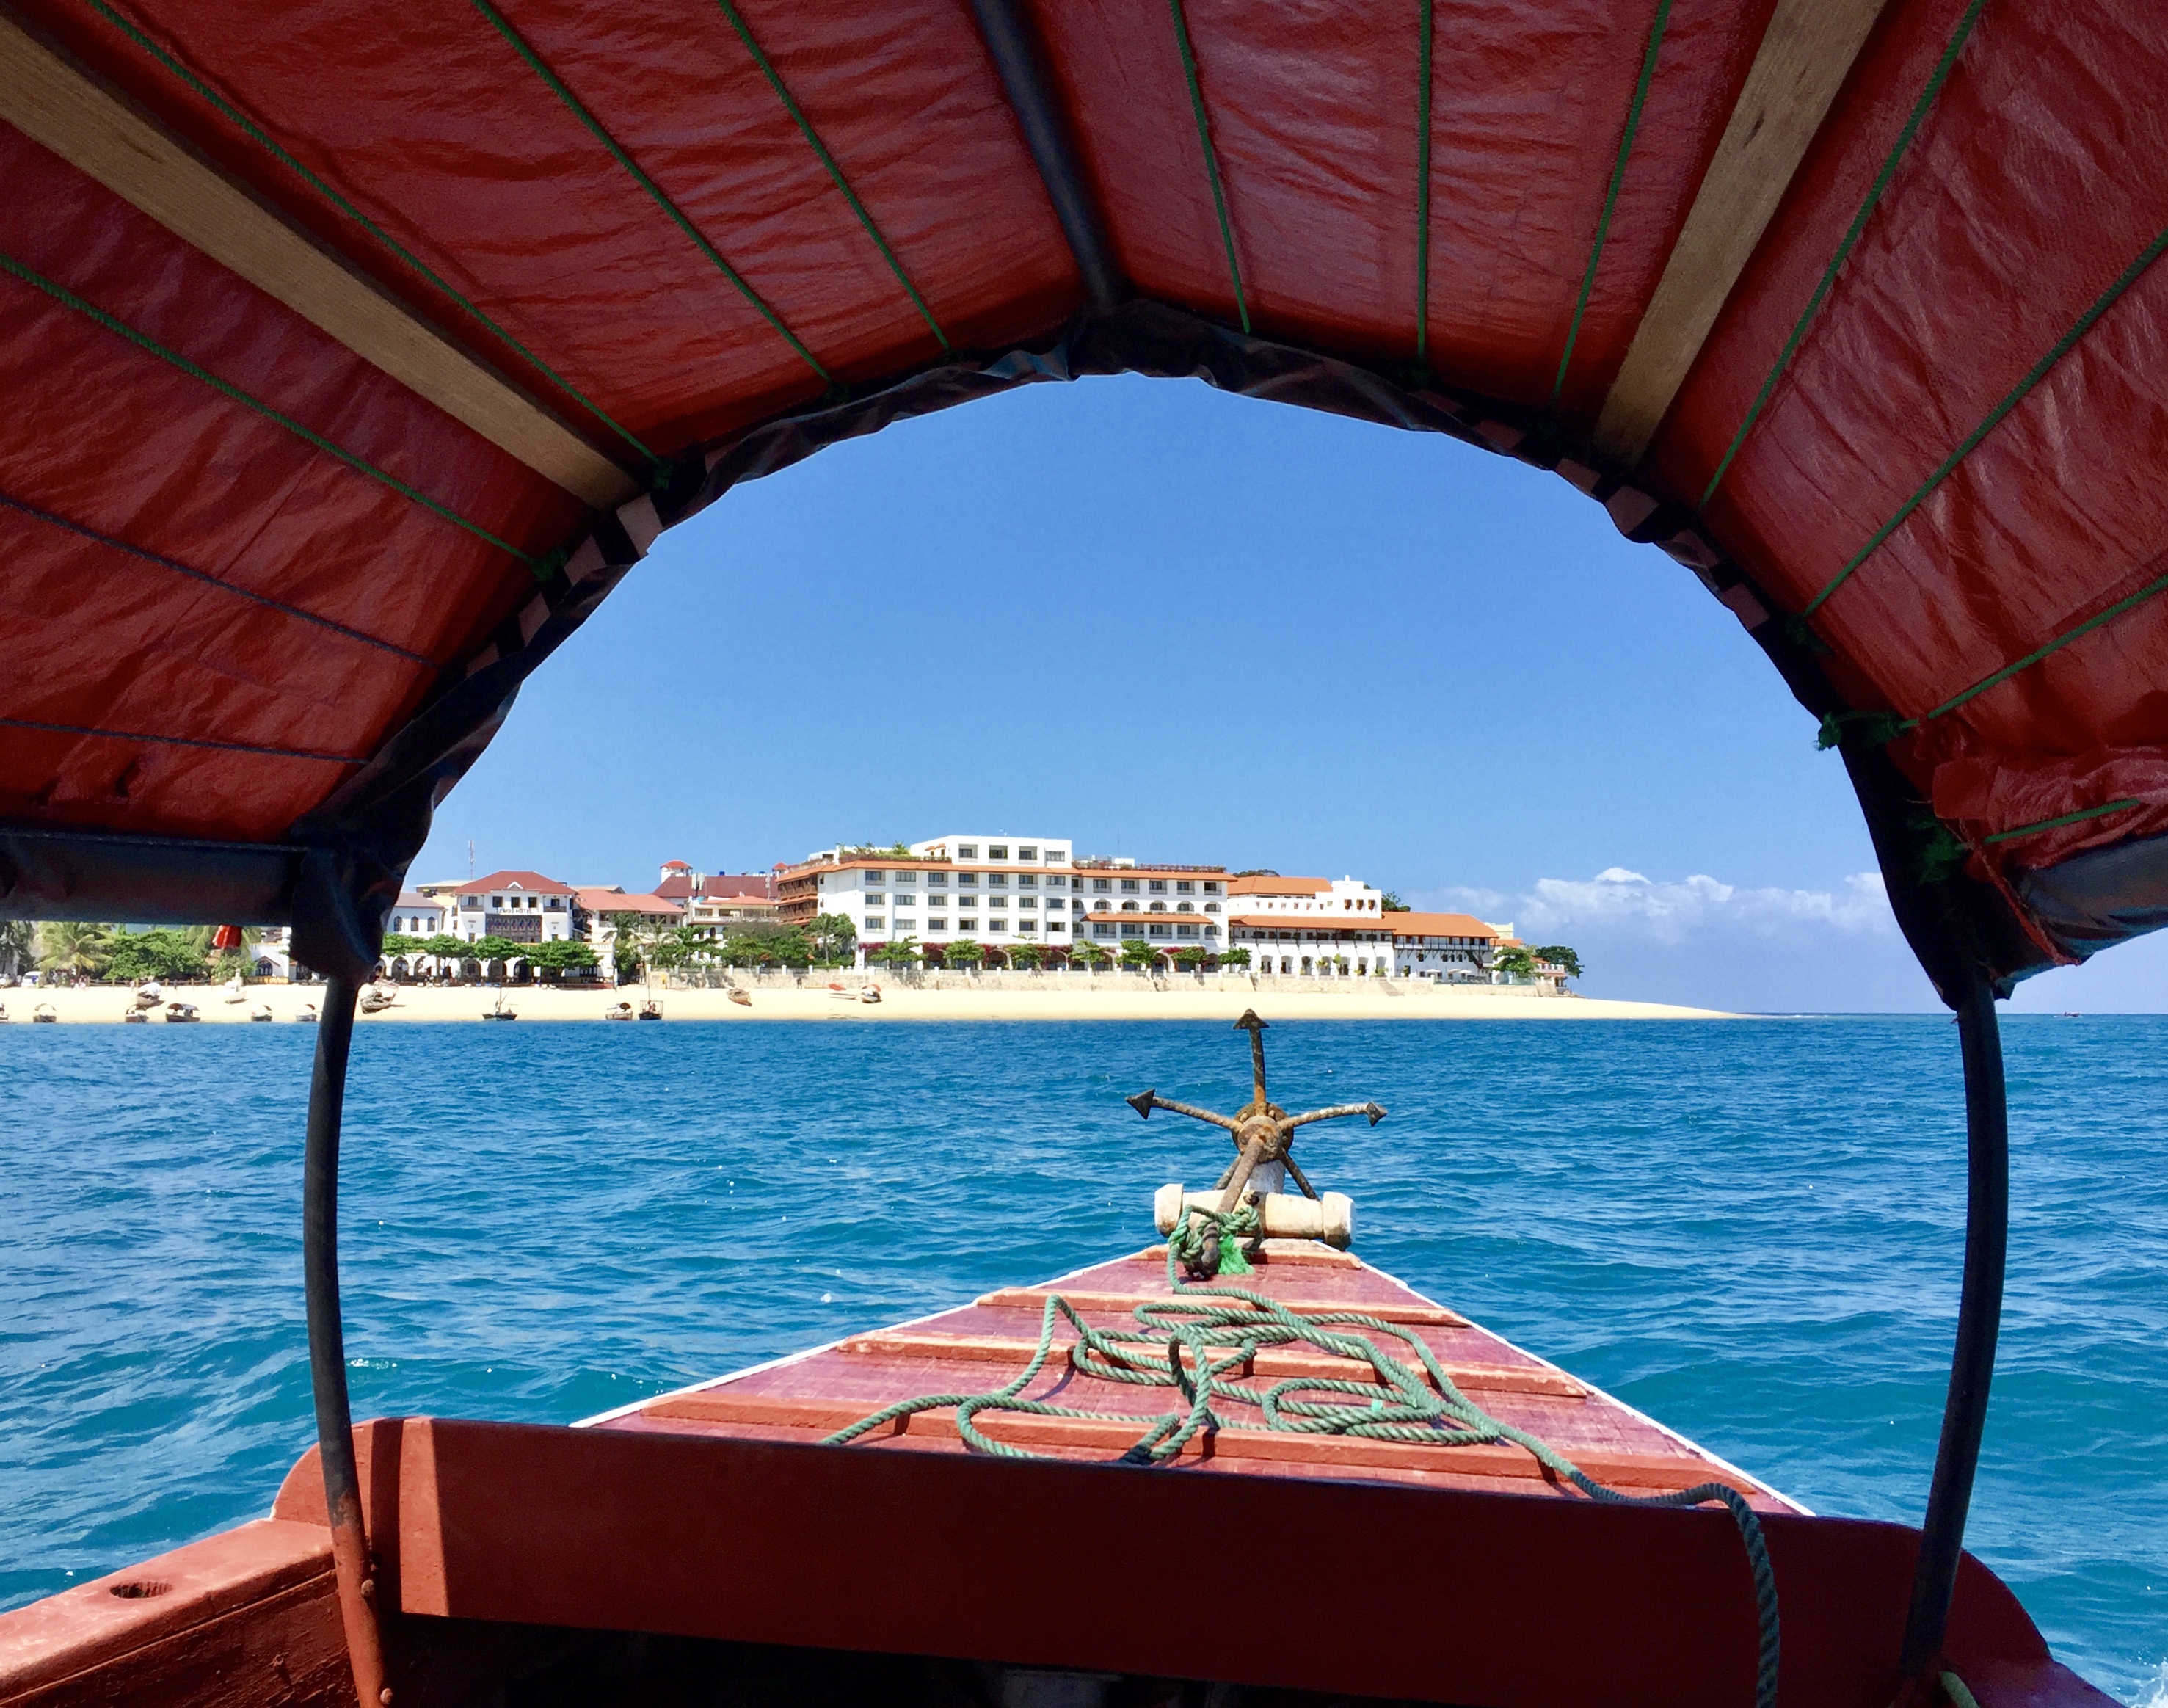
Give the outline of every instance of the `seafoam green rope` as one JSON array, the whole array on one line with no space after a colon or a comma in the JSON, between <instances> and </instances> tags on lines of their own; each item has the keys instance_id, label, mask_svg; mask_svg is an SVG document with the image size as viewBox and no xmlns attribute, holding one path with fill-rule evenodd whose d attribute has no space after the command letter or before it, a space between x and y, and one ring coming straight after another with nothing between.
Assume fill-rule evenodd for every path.
<instances>
[{"instance_id":1,"label":"seafoam green rope","mask_svg":"<svg viewBox=\"0 0 2168 1708\"><path fill-rule=\"evenodd\" d=\"M418 258L135 24L103 0L88 0L93 9L344 215L358 225L393 255L614 432L655 467L667 467L651 450L517 338Z\"/></svg>"},{"instance_id":2,"label":"seafoam green rope","mask_svg":"<svg viewBox=\"0 0 2168 1708\"><path fill-rule=\"evenodd\" d=\"M1144 1432L1121 1459L1140 1466L1167 1463L1199 1432L1227 1427L1214 1402L1256 1407L1270 1431L1395 1440L1441 1448L1508 1442L1525 1449L1547 1470L1600 1503L1649 1507L1692 1507L1720 1501L1739 1528L1753 1581L1759 1629L1756 1708L1775 1708L1781 1631L1774 1576L1758 1519L1745 1497L1725 1483L1705 1482L1675 1494L1629 1497L1597 1482L1539 1438L1488 1415L1459 1390L1425 1341L1407 1329L1357 1310L1299 1315L1266 1295L1232 1286L1186 1286L1179 1274L1180 1255L1247 1229L1256 1217L1193 1210L1167 1245L1168 1296L1135 1306L1139 1330L1096 1330L1057 1294L1046 1299L1037 1347L1021 1375L990 1392L934 1394L891 1403L826 1438L823 1445L841 1445L917 1412L954 1407L958 1432L970 1450L1015 1459L1040 1456L985 1434L975 1421L986 1411L1140 1426ZM1177 1390L1181 1408L1155 1415L1102 1413L1021 1397L1051 1358L1055 1323L1065 1318L1078 1337L1068 1356L1077 1375L1136 1386ZM1259 1390L1234 1380L1262 1348L1297 1344L1368 1365L1373 1381L1297 1376ZM1421 1368L1384 1351L1368 1334L1395 1338Z\"/></svg>"},{"instance_id":3,"label":"seafoam green rope","mask_svg":"<svg viewBox=\"0 0 2168 1708\"><path fill-rule=\"evenodd\" d=\"M1914 492L1806 605L1801 615L1808 617L1820 609L2064 358L2168 247L2168 230L2162 231L1969 434L1945 458Z\"/></svg>"},{"instance_id":4,"label":"seafoam green rope","mask_svg":"<svg viewBox=\"0 0 2168 1708\"><path fill-rule=\"evenodd\" d=\"M715 2L888 265L892 273L943 349L950 349L949 340L850 184L731 0Z\"/></svg>"},{"instance_id":5,"label":"seafoam green rope","mask_svg":"<svg viewBox=\"0 0 2168 1708\"><path fill-rule=\"evenodd\" d=\"M1933 106L1984 7L1985 0L1969 0L1933 72L1917 99L1881 168L1701 497L1699 505L1706 507L1756 423L1883 196L1930 109Z\"/></svg>"},{"instance_id":6,"label":"seafoam green rope","mask_svg":"<svg viewBox=\"0 0 2168 1708\"><path fill-rule=\"evenodd\" d=\"M1555 377L1551 400L1554 409L1560 400L1597 269L1667 24L1671 0L1659 0L1645 45L1642 64L1627 117L1590 255Z\"/></svg>"},{"instance_id":7,"label":"seafoam green rope","mask_svg":"<svg viewBox=\"0 0 2168 1708\"><path fill-rule=\"evenodd\" d=\"M2139 807L2144 803L2135 799L2123 799L2101 806L2075 811L1986 836L1981 839L1987 843L1998 843L2014 840L2068 825L2088 821Z\"/></svg>"},{"instance_id":8,"label":"seafoam green rope","mask_svg":"<svg viewBox=\"0 0 2168 1708\"><path fill-rule=\"evenodd\" d=\"M1434 29L1434 0L1420 0L1416 224L1416 274L1417 317L1416 348L1417 367L1427 367L1429 274L1431 148Z\"/></svg>"},{"instance_id":9,"label":"seafoam green rope","mask_svg":"<svg viewBox=\"0 0 2168 1708\"><path fill-rule=\"evenodd\" d=\"M470 1L521 58L667 215L785 342L825 381L832 383L832 376L778 315L725 258L693 223L488 0Z\"/></svg>"},{"instance_id":10,"label":"seafoam green rope","mask_svg":"<svg viewBox=\"0 0 2168 1708\"><path fill-rule=\"evenodd\" d=\"M540 575L545 561L524 551L364 458L324 437L238 386L225 380L6 253L0 253L0 268L57 301L280 427L298 438L522 562Z\"/></svg>"},{"instance_id":11,"label":"seafoam green rope","mask_svg":"<svg viewBox=\"0 0 2168 1708\"><path fill-rule=\"evenodd\" d=\"M1182 0L1168 0L1193 109L1195 125L1204 155L1242 331L1246 334L1252 329L1229 215L1221 174Z\"/></svg>"}]
</instances>

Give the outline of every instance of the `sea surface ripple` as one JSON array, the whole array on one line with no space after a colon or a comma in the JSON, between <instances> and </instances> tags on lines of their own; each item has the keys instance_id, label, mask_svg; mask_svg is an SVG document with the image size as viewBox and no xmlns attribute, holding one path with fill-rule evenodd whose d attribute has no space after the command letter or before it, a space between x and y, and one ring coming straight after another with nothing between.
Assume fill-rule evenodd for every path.
<instances>
[{"instance_id":1,"label":"sea surface ripple","mask_svg":"<svg viewBox=\"0 0 2168 1708\"><path fill-rule=\"evenodd\" d=\"M1219 1024L371 1024L356 1042L347 1121L343 1253L356 1415L421 1413L561 1423L777 1354L1034 1280L1148 1243L1150 1193L1165 1179L1207 1185L1225 1163L1220 1136L1175 1117L1141 1123L1119 1099L1140 1088L1230 1109L1248 1096L1245 1041ZM1305 1023L1269 1032L1275 1099L1289 1107L1374 1097L1391 1119L1309 1131L1299 1152L1320 1184L1354 1195L1364 1257L1684 1432L1823 1512L1917 1523L1932 1461L1959 1279L1964 1166L1955 1031L1945 1019L1908 1016L1724 1023ZM12 1606L260 1514L312 1435L300 1298L300 1142L312 1028L4 1026L0 1049L0 1607ZM2013 1586L2061 1657L2123 1701L2168 1699L2168 1019L2006 1019L2014 1164L2010 1301L1969 1544Z\"/></svg>"}]
</instances>

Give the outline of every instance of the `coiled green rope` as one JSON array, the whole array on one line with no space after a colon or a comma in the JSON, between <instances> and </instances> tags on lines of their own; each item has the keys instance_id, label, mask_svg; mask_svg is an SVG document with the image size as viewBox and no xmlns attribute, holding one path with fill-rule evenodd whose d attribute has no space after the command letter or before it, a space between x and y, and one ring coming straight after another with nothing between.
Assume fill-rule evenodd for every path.
<instances>
[{"instance_id":1,"label":"coiled green rope","mask_svg":"<svg viewBox=\"0 0 2168 1708\"><path fill-rule=\"evenodd\" d=\"M1539 1438L1489 1415L1459 1391L1426 1343L1408 1330L1357 1310L1299 1315L1265 1295L1235 1286L1191 1287L1181 1279L1180 1266L1210 1243L1255 1233L1257 1212L1246 1204L1230 1216L1193 1210L1167 1242L1168 1297L1135 1306L1139 1330L1095 1329L1059 1294L1047 1298L1036 1349L1023 1371L1002 1387L980 1393L939 1393L895 1402L825 1438L823 1445L843 1445L890 1423L921 1412L954 1407L959 1434L971 1450L1016 1459L1042 1456L983 1434L975 1420L986 1412L1137 1424L1145 1431L1118 1462L1147 1466L1167 1463L1201 1430L1228 1427L1217 1405L1255 1407L1270 1430L1386 1439L1445 1448L1505 1442L1522 1446L1548 1470L1598 1503L1684 1508L1720 1501L1737 1524L1752 1577L1760 1634L1756 1708L1775 1708L1780 1645L1777 1594L1759 1518L1740 1492L1717 1482L1648 1498L1626 1495L1598 1483ZM1182 1409L1150 1415L1099 1413L1021 1397L1051 1357L1056 1320L1066 1319L1078 1336L1069 1358L1077 1374L1141 1387L1177 1389L1185 1402ZM1369 1365L1375 1381L1296 1376L1258 1390L1234 1379L1262 1348L1299 1345ZM1334 1330L1360 1328L1401 1341L1421 1370L1384 1351L1367 1335ZM1295 1397L1320 1394L1351 1396L1351 1401Z\"/></svg>"}]
</instances>

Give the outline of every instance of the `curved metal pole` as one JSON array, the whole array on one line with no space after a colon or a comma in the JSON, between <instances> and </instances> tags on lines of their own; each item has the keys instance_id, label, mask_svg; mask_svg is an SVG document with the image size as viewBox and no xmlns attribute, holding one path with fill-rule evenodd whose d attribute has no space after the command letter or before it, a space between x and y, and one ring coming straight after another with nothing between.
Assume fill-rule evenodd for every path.
<instances>
[{"instance_id":1,"label":"curved metal pole","mask_svg":"<svg viewBox=\"0 0 2168 1708\"><path fill-rule=\"evenodd\" d=\"M351 979L329 979L318 1030L307 1120L304 1176L303 1242L310 1362L320 1454L342 1616L359 1708L387 1708L392 1694L385 1686L381 1639L375 1600L375 1573L364 1527L347 1383L337 1269L337 1232L338 1159L343 1096L359 988Z\"/></svg>"},{"instance_id":2,"label":"curved metal pole","mask_svg":"<svg viewBox=\"0 0 2168 1708\"><path fill-rule=\"evenodd\" d=\"M1967 1228L1959 1316L1939 1449L1923 1525L1901 1661L1908 1681L1939 1665L1983 1434L1995 1355L2006 1271L2009 1186L2007 1112L2003 1063L1993 992L1983 980L1958 1006L1957 1014L1965 1085L1969 1157Z\"/></svg>"}]
</instances>

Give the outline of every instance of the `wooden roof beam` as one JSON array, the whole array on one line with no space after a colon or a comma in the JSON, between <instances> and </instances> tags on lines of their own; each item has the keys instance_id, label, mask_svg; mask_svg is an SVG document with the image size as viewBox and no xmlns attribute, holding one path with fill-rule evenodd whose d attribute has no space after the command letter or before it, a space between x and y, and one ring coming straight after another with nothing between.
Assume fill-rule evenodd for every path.
<instances>
[{"instance_id":1,"label":"wooden roof beam","mask_svg":"<svg viewBox=\"0 0 2168 1708\"><path fill-rule=\"evenodd\" d=\"M1594 441L1600 450L1629 465L1639 462L1689 372L1719 311L1758 243L1884 3L1884 0L1778 0L1724 134L1597 422Z\"/></svg>"},{"instance_id":2,"label":"wooden roof beam","mask_svg":"<svg viewBox=\"0 0 2168 1708\"><path fill-rule=\"evenodd\" d=\"M332 338L561 487L598 508L619 503L636 489L633 478L536 402L442 337L399 302L117 94L0 13L0 117L74 165L188 242L293 310Z\"/></svg>"}]
</instances>

